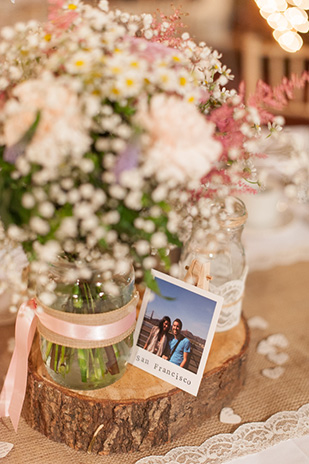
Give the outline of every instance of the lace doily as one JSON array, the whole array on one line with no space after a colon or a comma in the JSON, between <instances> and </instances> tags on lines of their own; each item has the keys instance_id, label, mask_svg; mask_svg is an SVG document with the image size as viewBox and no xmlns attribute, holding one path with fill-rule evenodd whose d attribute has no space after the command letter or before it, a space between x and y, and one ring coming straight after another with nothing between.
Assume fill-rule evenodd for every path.
<instances>
[{"instance_id":1,"label":"lace doily","mask_svg":"<svg viewBox=\"0 0 309 464\"><path fill-rule=\"evenodd\" d=\"M220 464L242 456L259 452L288 439L300 437L309 433L309 403L300 408L298 411L288 411L277 413L271 417L265 422L258 422L241 425L233 434L220 434L207 439L201 446L186 446L176 448L170 451L164 456L150 456L139 460L134 464L191 464L195 463L202 464Z\"/></svg>"},{"instance_id":2,"label":"lace doily","mask_svg":"<svg viewBox=\"0 0 309 464\"><path fill-rule=\"evenodd\" d=\"M242 308L242 301L244 293L245 283L248 272L248 267L246 266L240 279L227 282L219 287L210 284L210 291L224 298L224 302L221 311L216 328L216 332L221 332L229 330L239 324Z\"/></svg>"}]
</instances>

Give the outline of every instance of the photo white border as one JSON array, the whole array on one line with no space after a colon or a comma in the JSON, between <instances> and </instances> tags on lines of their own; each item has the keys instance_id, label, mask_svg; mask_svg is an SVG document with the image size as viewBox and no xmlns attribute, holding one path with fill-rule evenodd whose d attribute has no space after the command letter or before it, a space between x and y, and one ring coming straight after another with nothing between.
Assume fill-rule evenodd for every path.
<instances>
[{"instance_id":1,"label":"photo white border","mask_svg":"<svg viewBox=\"0 0 309 464\"><path fill-rule=\"evenodd\" d=\"M152 270L153 276L194 293L216 302L216 305L214 310L202 355L199 365L198 370L196 374L156 355L144 349L137 346L139 336L146 311L152 291L147 287L143 299L135 331L134 336L134 347L129 362L135 366L197 397L199 388L203 375L206 363L208 357L215 332L216 327L223 303L223 297L217 295L175 278L156 270Z\"/></svg>"}]
</instances>

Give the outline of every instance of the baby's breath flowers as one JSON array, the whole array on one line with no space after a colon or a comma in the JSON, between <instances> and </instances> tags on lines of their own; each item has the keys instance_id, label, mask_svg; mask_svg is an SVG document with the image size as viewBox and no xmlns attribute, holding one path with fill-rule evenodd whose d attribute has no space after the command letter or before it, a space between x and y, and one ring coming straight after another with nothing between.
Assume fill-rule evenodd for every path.
<instances>
[{"instance_id":1,"label":"baby's breath flowers","mask_svg":"<svg viewBox=\"0 0 309 464\"><path fill-rule=\"evenodd\" d=\"M104 0L96 9L77 0L70 2L60 0L51 4L50 21L46 24L32 22L2 29L0 46L1 60L0 82L1 90L0 143L1 162L0 189L6 200L1 203L1 215L10 237L23 243L26 250L32 253L32 272L36 271L63 253L87 264L105 269L106 277L128 266L131 257L149 283L150 270L160 259L168 266L168 246L180 244L177 234L181 223L179 212L185 208L188 197L181 203L181 194L191 181L197 185L202 173L206 175L221 152L221 144L214 140L214 126L199 112L198 105L204 92L200 86L198 71L193 70L188 47L177 49L147 40L157 35L151 15L132 16L119 10L111 11ZM209 49L207 56L213 56Z\"/></svg>"},{"instance_id":2,"label":"baby's breath flowers","mask_svg":"<svg viewBox=\"0 0 309 464\"><path fill-rule=\"evenodd\" d=\"M180 17L177 11L170 17L162 16L159 21L150 14L133 15L117 10L111 11L107 1L100 1L96 8L77 0L50 2L50 21L44 25L33 21L1 29L0 46L0 214L11 238L23 243L25 249L32 254L32 271L63 253L92 266L105 264L106 278L133 260L138 274L150 285L150 268L160 261L169 267L169 246L180 245L179 236L185 227L192 191L197 191L197 196L226 195L236 189L242 179L253 178L254 170L249 161L253 150L249 143L259 134L259 115L255 107L245 108L242 94L224 87L233 77L230 70L220 62L221 55L203 43L196 44L186 32L180 37L175 36L176 25Z\"/></svg>"},{"instance_id":3,"label":"baby's breath flowers","mask_svg":"<svg viewBox=\"0 0 309 464\"><path fill-rule=\"evenodd\" d=\"M26 270L29 264L26 256L21 246L8 239L0 222L0 298L2 302L7 300L8 306L7 308L1 308L1 310L7 309L12 313L16 313L21 300L26 293L27 285Z\"/></svg>"}]
</instances>

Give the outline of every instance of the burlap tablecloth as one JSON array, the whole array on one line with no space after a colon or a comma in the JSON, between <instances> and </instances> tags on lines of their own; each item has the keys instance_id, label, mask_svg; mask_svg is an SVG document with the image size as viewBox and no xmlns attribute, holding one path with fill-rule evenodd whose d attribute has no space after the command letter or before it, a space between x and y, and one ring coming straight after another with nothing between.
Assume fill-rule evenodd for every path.
<instances>
[{"instance_id":1,"label":"burlap tablecloth","mask_svg":"<svg viewBox=\"0 0 309 464\"><path fill-rule=\"evenodd\" d=\"M263 317L269 324L268 329L252 329L248 360L248 370L246 383L242 391L229 406L233 408L235 413L241 416L243 423L267 420L274 413L285 410L296 410L304 404L309 402L309 262L305 262L287 266L276 267L269 270L249 273L243 307L245 316L249 318L256 315ZM221 433L233 432L238 426L220 423L219 417L216 416L200 424L198 428L190 430L179 440L151 449L146 453L116 454L105 456L90 455L72 450L65 445L52 442L31 428L21 419L17 435L13 430L8 418L0 426L0 441L6 441L14 444L14 447L7 457L3 459L3 464L114 464L121 463L132 464L142 457L148 455L162 455L173 448L186 445L201 445L208 437ZM275 381L265 377L260 373L264 368L275 367L265 356L257 353L256 349L259 341L274 333L283 333L289 341L289 347L283 350L289 354L289 359L284 365L285 373ZM14 335L14 326L0 327L0 383L2 383L11 355L8 351L8 342Z\"/></svg>"}]
</instances>

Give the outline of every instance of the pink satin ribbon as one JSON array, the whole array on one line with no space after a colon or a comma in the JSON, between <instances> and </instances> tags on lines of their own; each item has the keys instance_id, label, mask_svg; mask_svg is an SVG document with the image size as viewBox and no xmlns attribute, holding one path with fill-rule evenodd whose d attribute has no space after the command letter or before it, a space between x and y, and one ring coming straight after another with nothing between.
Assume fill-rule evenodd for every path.
<instances>
[{"instance_id":1,"label":"pink satin ribbon","mask_svg":"<svg viewBox=\"0 0 309 464\"><path fill-rule=\"evenodd\" d=\"M19 421L26 391L28 367L28 359L37 325L38 319L48 329L60 335L74 339L89 341L91 340L98 341L113 338L124 333L134 324L136 316L135 311L131 311L128 315L116 322L110 324L99 326L91 326L75 324L55 318L43 312L37 312L37 302L33 299L21 305L17 316L15 328L15 346L13 354L0 397L0 417L10 417L14 430L17 431Z\"/></svg>"},{"instance_id":2,"label":"pink satin ribbon","mask_svg":"<svg viewBox=\"0 0 309 464\"><path fill-rule=\"evenodd\" d=\"M38 313L37 315L41 323L48 329L62 336L74 339L89 341L97 341L114 338L125 332L134 324L136 316L134 310L120 320L109 324L98 326L93 326L76 324L58 319L45 313Z\"/></svg>"}]
</instances>

